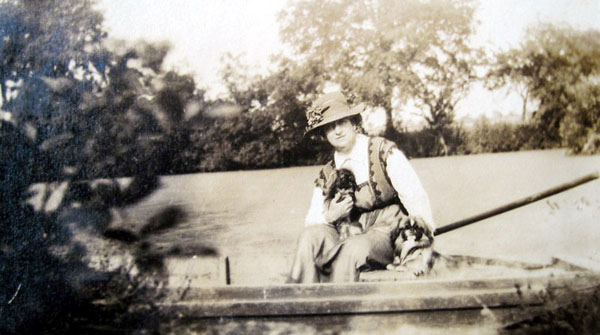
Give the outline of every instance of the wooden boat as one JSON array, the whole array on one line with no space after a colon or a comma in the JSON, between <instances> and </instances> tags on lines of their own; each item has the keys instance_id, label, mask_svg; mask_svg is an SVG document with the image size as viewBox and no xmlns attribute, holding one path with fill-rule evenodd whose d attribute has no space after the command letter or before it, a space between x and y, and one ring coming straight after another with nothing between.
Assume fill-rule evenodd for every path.
<instances>
[{"instance_id":1,"label":"wooden boat","mask_svg":"<svg viewBox=\"0 0 600 335\"><path fill-rule=\"evenodd\" d=\"M193 325L200 325L213 329L240 327L248 330L267 325L276 329L309 328L318 333L333 329L362 333L370 330L387 331L406 329L447 332L448 327L461 332L470 329L497 329L528 318L552 304L567 304L575 293L589 293L600 285L600 272L557 259L546 266L458 256L452 256L458 266L442 274L435 274L421 278L404 278L390 271L366 272L359 283L335 284L304 284L261 286L232 286L228 285L171 287L168 297L160 304L161 311L166 315L182 317Z\"/></svg>"},{"instance_id":2,"label":"wooden boat","mask_svg":"<svg viewBox=\"0 0 600 335\"><path fill-rule=\"evenodd\" d=\"M377 271L361 273L361 282L341 284L287 284L263 286L228 286L228 264L226 258L216 262L215 276L204 275L204 279L213 280L213 284L208 286L196 280L203 275L194 277L185 263L180 260L170 268L172 276L167 295L159 304L161 312L168 317L176 318L194 330L221 333L240 331L244 333L342 333L346 332L359 333L389 333L420 332L450 334L488 331L492 333L499 329L529 318L552 306L566 305L579 294L588 294L600 287L600 265L588 260L555 258L550 264L536 264L447 254L431 274L417 278L393 271ZM521 206L597 178L596 173L539 194L439 229L438 235L495 214ZM201 261L189 259L191 263Z\"/></svg>"}]
</instances>

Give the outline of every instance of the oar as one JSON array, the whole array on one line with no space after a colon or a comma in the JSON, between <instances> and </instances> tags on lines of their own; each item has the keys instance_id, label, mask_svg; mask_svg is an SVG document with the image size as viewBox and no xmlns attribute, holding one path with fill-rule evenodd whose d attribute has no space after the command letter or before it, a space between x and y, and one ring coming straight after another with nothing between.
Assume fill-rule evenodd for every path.
<instances>
[{"instance_id":1,"label":"oar","mask_svg":"<svg viewBox=\"0 0 600 335\"><path fill-rule=\"evenodd\" d=\"M434 231L436 236L465 226L485 219L517 208L567 190L599 178L599 173L595 172L574 180L554 187L536 194L487 211L471 217L463 219L447 225L438 228Z\"/></svg>"}]
</instances>

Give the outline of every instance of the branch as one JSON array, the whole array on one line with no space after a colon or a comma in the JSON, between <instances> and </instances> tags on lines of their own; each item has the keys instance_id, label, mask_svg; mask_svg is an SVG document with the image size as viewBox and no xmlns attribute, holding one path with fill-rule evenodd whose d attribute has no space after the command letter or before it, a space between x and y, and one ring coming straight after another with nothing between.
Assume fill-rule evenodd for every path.
<instances>
[{"instance_id":1,"label":"branch","mask_svg":"<svg viewBox=\"0 0 600 335\"><path fill-rule=\"evenodd\" d=\"M21 288L22 284L20 282L15 292L11 298L7 303L9 306L12 303L17 296Z\"/></svg>"}]
</instances>

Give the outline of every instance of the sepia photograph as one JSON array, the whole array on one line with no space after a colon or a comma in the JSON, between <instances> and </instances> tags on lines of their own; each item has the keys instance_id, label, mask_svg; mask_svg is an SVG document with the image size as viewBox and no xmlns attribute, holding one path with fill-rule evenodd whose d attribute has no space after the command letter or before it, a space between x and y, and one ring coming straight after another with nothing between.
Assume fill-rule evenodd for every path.
<instances>
[{"instance_id":1,"label":"sepia photograph","mask_svg":"<svg viewBox=\"0 0 600 335\"><path fill-rule=\"evenodd\" d=\"M600 334L600 0L0 0L0 334L227 334L458 334Z\"/></svg>"}]
</instances>

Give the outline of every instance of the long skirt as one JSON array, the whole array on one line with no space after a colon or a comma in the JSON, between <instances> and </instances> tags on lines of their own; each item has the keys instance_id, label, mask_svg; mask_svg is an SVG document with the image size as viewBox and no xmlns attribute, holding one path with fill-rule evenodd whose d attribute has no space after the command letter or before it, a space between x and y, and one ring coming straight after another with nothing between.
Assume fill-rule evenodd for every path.
<instances>
[{"instance_id":1,"label":"long skirt","mask_svg":"<svg viewBox=\"0 0 600 335\"><path fill-rule=\"evenodd\" d=\"M359 221L365 230L363 234L352 236L343 241L339 241L339 234L334 226L326 224L320 224L307 226L299 237L295 256L288 282L297 283L338 282L347 282L358 281L360 272L372 269L383 268L393 260L393 247L390 235L391 231L391 225L401 219L402 215L397 205L393 205L364 213L360 216Z\"/></svg>"}]
</instances>

